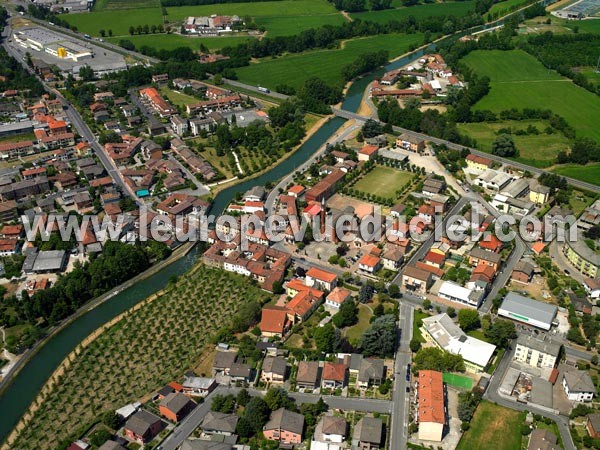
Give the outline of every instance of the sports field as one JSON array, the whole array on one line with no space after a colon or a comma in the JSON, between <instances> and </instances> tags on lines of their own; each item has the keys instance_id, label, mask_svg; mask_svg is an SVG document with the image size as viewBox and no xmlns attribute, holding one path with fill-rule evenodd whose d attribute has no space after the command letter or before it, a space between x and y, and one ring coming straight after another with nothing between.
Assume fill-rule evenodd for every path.
<instances>
[{"instance_id":1,"label":"sports field","mask_svg":"<svg viewBox=\"0 0 600 450\"><path fill-rule=\"evenodd\" d=\"M73 26L76 26L79 31L94 36L100 36L99 30L103 29L107 31L112 30L114 36L129 36L129 26L160 25L163 21L160 8L141 8L135 10L135 13L118 10L106 10L88 13L65 14L60 17Z\"/></svg>"},{"instance_id":2,"label":"sports field","mask_svg":"<svg viewBox=\"0 0 600 450\"><path fill-rule=\"evenodd\" d=\"M107 38L108 41L118 45L120 40L124 39L130 41L138 48L145 45L158 49L171 50L180 47L189 47L194 50L200 49L202 45L210 50L214 50L229 46L234 46L251 39L256 39L253 37L245 36L225 37L209 37L205 38L191 37L187 37L175 34L150 34L148 35L138 35Z\"/></svg>"},{"instance_id":3,"label":"sports field","mask_svg":"<svg viewBox=\"0 0 600 450\"><path fill-rule=\"evenodd\" d=\"M512 129L512 137L521 156L517 159L522 162L537 167L546 167L552 164L556 157L558 151L566 151L569 147L569 141L565 136L558 132L551 134L546 134L544 130L549 126L549 122L541 120L528 120L524 121L513 121L470 123L456 124L460 132L476 140L478 149L487 152L491 152L491 147L493 142L497 137L500 129ZM520 130L526 130L531 125L539 130L539 134L520 135L514 134Z\"/></svg>"},{"instance_id":4,"label":"sports field","mask_svg":"<svg viewBox=\"0 0 600 450\"><path fill-rule=\"evenodd\" d=\"M411 179L413 175L412 173L383 166L376 166L366 175L357 182L353 187L360 191L387 198L396 198L396 192L407 184Z\"/></svg>"},{"instance_id":5,"label":"sports field","mask_svg":"<svg viewBox=\"0 0 600 450\"><path fill-rule=\"evenodd\" d=\"M408 51L410 45L422 42L422 34L389 34L349 40L342 43L342 48L334 50L317 50L275 58L265 58L248 66L235 69L239 79L250 84L266 86L272 89L281 84L298 87L307 79L314 76L320 77L328 83L341 85L343 81L341 77L341 68L345 65L351 63L362 53L385 49L389 51L390 58L400 55Z\"/></svg>"},{"instance_id":6,"label":"sports field","mask_svg":"<svg viewBox=\"0 0 600 450\"><path fill-rule=\"evenodd\" d=\"M475 105L476 109L493 111L497 112L514 108L520 109L529 108L549 109L565 119L576 131L578 136L585 136L600 140L600 97L575 85L570 80L560 77L556 72L547 69L535 58L520 50L506 51L473 51L463 61L480 75L491 77L491 92Z\"/></svg>"},{"instance_id":7,"label":"sports field","mask_svg":"<svg viewBox=\"0 0 600 450\"><path fill-rule=\"evenodd\" d=\"M600 186L600 164L590 164L585 166L571 165L566 165L555 168L553 171L554 172L564 176L571 177L586 182Z\"/></svg>"},{"instance_id":8,"label":"sports field","mask_svg":"<svg viewBox=\"0 0 600 450\"><path fill-rule=\"evenodd\" d=\"M469 12L474 10L475 1L470 0L459 2L449 2L425 4L408 7L399 6L398 8L378 11L370 11L350 14L353 19L369 20L374 22L385 23L394 20L402 20L410 16L418 20L434 16L455 16L459 17L465 15Z\"/></svg>"},{"instance_id":9,"label":"sports field","mask_svg":"<svg viewBox=\"0 0 600 450\"><path fill-rule=\"evenodd\" d=\"M461 389L470 390L472 387L473 380L471 378L456 374L450 373L443 373L443 381L448 384L452 386L457 387Z\"/></svg>"},{"instance_id":10,"label":"sports field","mask_svg":"<svg viewBox=\"0 0 600 450\"><path fill-rule=\"evenodd\" d=\"M470 429L464 433L457 447L457 450L466 450L492 448L490 443L493 443L494 450L513 450L521 448L521 437L520 426L524 421L525 413L515 411L492 403L487 401L482 401L479 405L470 423Z\"/></svg>"}]
</instances>

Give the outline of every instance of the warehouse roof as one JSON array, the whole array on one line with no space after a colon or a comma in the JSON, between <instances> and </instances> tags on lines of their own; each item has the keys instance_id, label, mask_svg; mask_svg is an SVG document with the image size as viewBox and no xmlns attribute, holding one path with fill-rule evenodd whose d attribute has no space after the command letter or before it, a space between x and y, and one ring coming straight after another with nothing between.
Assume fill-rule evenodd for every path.
<instances>
[{"instance_id":1,"label":"warehouse roof","mask_svg":"<svg viewBox=\"0 0 600 450\"><path fill-rule=\"evenodd\" d=\"M517 294L513 292L509 292L505 297L500 307L500 309L506 310L518 315L524 316L527 318L550 324L555 318L557 311L557 306L537 301Z\"/></svg>"}]
</instances>

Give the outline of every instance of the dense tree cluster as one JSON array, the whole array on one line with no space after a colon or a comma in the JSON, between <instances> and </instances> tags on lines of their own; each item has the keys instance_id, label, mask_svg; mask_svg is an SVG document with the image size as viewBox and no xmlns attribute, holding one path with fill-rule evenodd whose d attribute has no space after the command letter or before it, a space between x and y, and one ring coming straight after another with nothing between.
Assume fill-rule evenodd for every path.
<instances>
[{"instance_id":1,"label":"dense tree cluster","mask_svg":"<svg viewBox=\"0 0 600 450\"><path fill-rule=\"evenodd\" d=\"M413 359L413 366L415 370L434 370L442 372L465 372L465 365L461 355L455 355L435 347L430 347L428 348L423 348L418 351Z\"/></svg>"},{"instance_id":2,"label":"dense tree cluster","mask_svg":"<svg viewBox=\"0 0 600 450\"><path fill-rule=\"evenodd\" d=\"M89 300L102 294L114 287L130 279L150 267L152 259L149 247L141 244L131 245L118 242L107 241L102 253L83 265L76 265L75 269L59 278L51 288L36 292L31 298L24 292L22 301L6 300L0 305L0 325L33 324L42 327L46 324L53 325L67 317ZM15 346L14 350L22 350L35 341L32 336L39 338L39 331L33 330L19 342L14 342ZM16 324L14 317L8 314L8 308L12 308L17 314Z\"/></svg>"},{"instance_id":3,"label":"dense tree cluster","mask_svg":"<svg viewBox=\"0 0 600 450\"><path fill-rule=\"evenodd\" d=\"M336 327L342 328L354 325L358 322L358 307L354 301L351 300L346 302L341 305L338 312L333 316L332 320Z\"/></svg>"},{"instance_id":4,"label":"dense tree cluster","mask_svg":"<svg viewBox=\"0 0 600 450\"><path fill-rule=\"evenodd\" d=\"M395 350L397 337L396 320L393 315L388 314L377 318L372 323L370 328L366 330L361 339L361 344L362 351L365 356L375 356L383 358L393 357Z\"/></svg>"},{"instance_id":5,"label":"dense tree cluster","mask_svg":"<svg viewBox=\"0 0 600 450\"><path fill-rule=\"evenodd\" d=\"M520 155L516 147L513 139L511 135L507 134L500 134L492 143L491 151L493 155L504 157L514 157Z\"/></svg>"},{"instance_id":6,"label":"dense tree cluster","mask_svg":"<svg viewBox=\"0 0 600 450\"><path fill-rule=\"evenodd\" d=\"M389 53L386 49L374 52L364 53L360 55L352 62L342 67L341 72L342 77L345 81L349 81L361 75L369 72L379 67L385 65L388 61Z\"/></svg>"}]
</instances>

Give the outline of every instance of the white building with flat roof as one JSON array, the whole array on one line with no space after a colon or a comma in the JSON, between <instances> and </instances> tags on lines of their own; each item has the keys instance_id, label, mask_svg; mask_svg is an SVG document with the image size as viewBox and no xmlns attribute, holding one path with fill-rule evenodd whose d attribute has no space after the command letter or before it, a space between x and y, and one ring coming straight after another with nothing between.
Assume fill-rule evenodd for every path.
<instances>
[{"instance_id":1,"label":"white building with flat roof","mask_svg":"<svg viewBox=\"0 0 600 450\"><path fill-rule=\"evenodd\" d=\"M13 37L18 44L24 48L47 53L57 58L64 59L69 59L76 62L93 56L92 50L66 38L66 37L41 27L31 27L29 28L22 28L17 30L13 33Z\"/></svg>"},{"instance_id":2,"label":"white building with flat roof","mask_svg":"<svg viewBox=\"0 0 600 450\"><path fill-rule=\"evenodd\" d=\"M445 281L440 287L438 294L439 297L455 302L466 305L471 307L478 308L484 296L484 292L481 290L474 290L463 287L451 281Z\"/></svg>"},{"instance_id":3,"label":"white building with flat roof","mask_svg":"<svg viewBox=\"0 0 600 450\"><path fill-rule=\"evenodd\" d=\"M495 350L495 346L467 335L457 326L446 313L424 318L422 321L423 325L421 329L422 335L428 342L433 343L436 347L454 354L462 356L467 370L470 372L477 373L484 371L491 359Z\"/></svg>"}]
</instances>

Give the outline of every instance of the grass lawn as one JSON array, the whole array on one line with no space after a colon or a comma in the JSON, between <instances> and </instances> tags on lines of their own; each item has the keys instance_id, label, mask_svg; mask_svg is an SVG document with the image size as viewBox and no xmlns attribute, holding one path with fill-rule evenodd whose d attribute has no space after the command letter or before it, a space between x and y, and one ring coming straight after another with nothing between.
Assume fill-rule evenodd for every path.
<instances>
[{"instance_id":1,"label":"grass lawn","mask_svg":"<svg viewBox=\"0 0 600 450\"><path fill-rule=\"evenodd\" d=\"M485 109L497 112L513 108L534 108L549 109L565 119L576 131L578 135L600 140L600 97L577 86L570 80L561 77L555 72L544 68L538 60L520 50L506 51L474 51L462 60L480 75L491 77L491 92L475 105L476 109Z\"/></svg>"},{"instance_id":2,"label":"grass lawn","mask_svg":"<svg viewBox=\"0 0 600 450\"><path fill-rule=\"evenodd\" d=\"M576 216L580 213L595 200L596 196L590 196L589 194L581 192L576 190L572 190L570 194L569 202L570 206Z\"/></svg>"},{"instance_id":3,"label":"grass lawn","mask_svg":"<svg viewBox=\"0 0 600 450\"><path fill-rule=\"evenodd\" d=\"M35 134L32 132L30 133L26 133L14 135L0 137L0 143L5 142L16 142L30 140L36 140Z\"/></svg>"},{"instance_id":4,"label":"grass lawn","mask_svg":"<svg viewBox=\"0 0 600 450\"><path fill-rule=\"evenodd\" d=\"M420 327L422 326L422 320L430 315L421 310L415 309L413 317L413 333L411 339L415 339L422 343L426 342L422 335L420 331Z\"/></svg>"},{"instance_id":5,"label":"grass lawn","mask_svg":"<svg viewBox=\"0 0 600 450\"><path fill-rule=\"evenodd\" d=\"M588 80L589 81L597 85L600 84L600 72L597 72L595 67L586 67L581 69L580 73L582 73Z\"/></svg>"},{"instance_id":6,"label":"grass lawn","mask_svg":"<svg viewBox=\"0 0 600 450\"><path fill-rule=\"evenodd\" d=\"M575 21L563 19L559 19L552 17L553 22L555 21L559 21L565 26L572 29L577 26L579 31L581 34L582 32L600 34L600 20L595 19L591 20L577 20Z\"/></svg>"},{"instance_id":7,"label":"grass lawn","mask_svg":"<svg viewBox=\"0 0 600 450\"><path fill-rule=\"evenodd\" d=\"M196 103L200 100L192 96L183 93L179 91L176 91L167 87L161 87L160 90L161 94L169 100L173 104L179 106L184 107L189 104Z\"/></svg>"},{"instance_id":8,"label":"grass lawn","mask_svg":"<svg viewBox=\"0 0 600 450\"><path fill-rule=\"evenodd\" d=\"M600 185L600 164L589 164L585 166L582 166L571 164L554 168L552 171L561 175L573 178L596 185Z\"/></svg>"},{"instance_id":9,"label":"grass lawn","mask_svg":"<svg viewBox=\"0 0 600 450\"><path fill-rule=\"evenodd\" d=\"M288 55L277 58L265 58L249 66L236 69L236 73L241 81L255 85L259 84L273 89L279 85L284 84L298 88L307 79L314 76L320 77L329 84L342 85L341 68L345 65L353 62L362 53L385 49L389 51L390 58L400 55L408 51L409 47L422 41L422 34L387 34L345 41L340 49L330 50L318 50Z\"/></svg>"},{"instance_id":10,"label":"grass lawn","mask_svg":"<svg viewBox=\"0 0 600 450\"><path fill-rule=\"evenodd\" d=\"M129 36L129 26L160 25L163 21L160 8L140 8L135 10L135 13L129 13L119 10L105 10L96 12L86 13L65 14L60 16L71 25L76 27L81 32L96 36L100 35L99 30L103 29L107 31L111 28L114 36Z\"/></svg>"},{"instance_id":11,"label":"grass lawn","mask_svg":"<svg viewBox=\"0 0 600 450\"><path fill-rule=\"evenodd\" d=\"M333 5L326 0L283 0L279 1L254 2L244 3L225 3L209 5L192 6L170 7L167 8L169 22L182 21L185 17L192 16L208 16L213 14L222 15L237 15L241 17L248 16L255 18L261 17L294 16L311 16L338 13Z\"/></svg>"},{"instance_id":12,"label":"grass lawn","mask_svg":"<svg viewBox=\"0 0 600 450\"><path fill-rule=\"evenodd\" d=\"M347 21L341 13L334 13L332 14L297 16L269 16L257 17L255 21L257 25L266 27L268 37L285 36L296 35L305 30L313 28L318 28L327 25L337 26Z\"/></svg>"},{"instance_id":13,"label":"grass lawn","mask_svg":"<svg viewBox=\"0 0 600 450\"><path fill-rule=\"evenodd\" d=\"M468 335L475 338L485 342L489 342L489 341L485 336L482 330L480 329L476 329L478 330L471 330L466 334Z\"/></svg>"},{"instance_id":14,"label":"grass lawn","mask_svg":"<svg viewBox=\"0 0 600 450\"><path fill-rule=\"evenodd\" d=\"M465 134L477 141L477 147L481 150L487 152L491 152L492 143L497 137L497 133L500 129L507 128L511 128L515 132L519 130L526 130L531 125L536 127L541 133L537 135L512 135L516 146L520 153L520 157L515 159L521 162L529 164L537 167L546 167L552 164L555 159L558 152L569 149L569 141L565 136L558 132L551 134L544 133L544 130L549 126L549 122L541 120L527 120L525 121L508 121L496 122L466 123L457 124L460 132Z\"/></svg>"},{"instance_id":15,"label":"grass lawn","mask_svg":"<svg viewBox=\"0 0 600 450\"><path fill-rule=\"evenodd\" d=\"M464 16L469 12L474 10L475 2L471 0L467 1L434 3L428 4L417 5L409 7L403 7L399 1L394 1L394 6L399 6L395 9L391 9L376 11L370 11L350 14L352 18L382 23L386 23L393 20L402 20L412 15L417 20L435 16L451 15L456 16Z\"/></svg>"},{"instance_id":16,"label":"grass lawn","mask_svg":"<svg viewBox=\"0 0 600 450\"><path fill-rule=\"evenodd\" d=\"M396 192L409 182L412 178L413 174L409 172L383 166L375 166L374 169L358 181L354 186L354 188L363 192L387 198L396 198Z\"/></svg>"},{"instance_id":17,"label":"grass lawn","mask_svg":"<svg viewBox=\"0 0 600 450\"><path fill-rule=\"evenodd\" d=\"M359 311L358 315L359 319L358 323L348 328L345 332L346 337L350 343L358 343L363 333L369 328L370 322L370 318L372 317L372 313L368 306L363 304L359 304L358 307Z\"/></svg>"},{"instance_id":18,"label":"grass lawn","mask_svg":"<svg viewBox=\"0 0 600 450\"><path fill-rule=\"evenodd\" d=\"M111 10L134 9L153 7L160 7L160 0L95 0L93 11Z\"/></svg>"},{"instance_id":19,"label":"grass lawn","mask_svg":"<svg viewBox=\"0 0 600 450\"><path fill-rule=\"evenodd\" d=\"M40 391L46 393L39 402L40 406L11 448L20 449L56 448L56 443L65 439L72 432L91 423L105 411L113 410L150 394L171 380L180 379L186 370L197 365L203 349L209 344L211 335L227 323L243 302L254 300L264 303L268 296L258 288L251 285L245 277L199 265L161 293L152 302L141 304L135 312L128 312L119 322L108 328L88 346L81 349L78 355L70 358L71 363L64 370L59 383Z\"/></svg>"},{"instance_id":20,"label":"grass lawn","mask_svg":"<svg viewBox=\"0 0 600 450\"><path fill-rule=\"evenodd\" d=\"M157 49L172 50L179 47L189 47L194 50L199 50L203 46L211 50L217 50L227 46L235 46L239 44L255 38L246 35L242 36L230 36L203 38L191 37L174 34L149 34L145 35L124 36L109 38L107 40L118 45L120 40L129 40L138 48L145 45Z\"/></svg>"},{"instance_id":21,"label":"grass lawn","mask_svg":"<svg viewBox=\"0 0 600 450\"><path fill-rule=\"evenodd\" d=\"M471 421L471 426L469 430L464 433L457 447L457 450L467 450L485 448L489 448L492 441L494 450L513 450L521 448L521 439L520 426L524 421L525 413L518 412L492 403L487 401L482 401L479 405Z\"/></svg>"}]
</instances>

